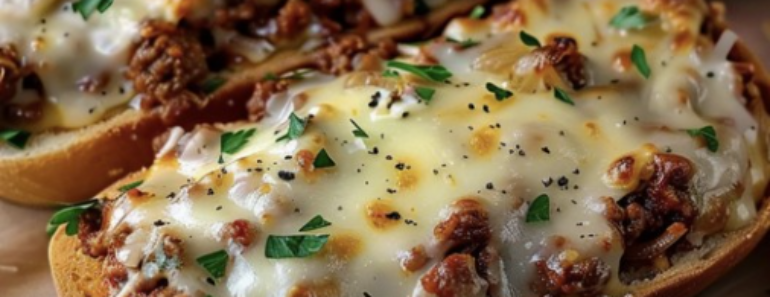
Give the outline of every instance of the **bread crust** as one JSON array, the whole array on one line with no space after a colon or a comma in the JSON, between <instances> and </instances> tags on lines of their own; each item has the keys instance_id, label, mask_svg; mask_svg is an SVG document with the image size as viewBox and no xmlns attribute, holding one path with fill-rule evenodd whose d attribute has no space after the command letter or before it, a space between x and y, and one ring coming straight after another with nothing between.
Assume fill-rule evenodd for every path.
<instances>
[{"instance_id":1,"label":"bread crust","mask_svg":"<svg viewBox=\"0 0 770 297\"><path fill-rule=\"evenodd\" d=\"M676 263L672 267L651 280L641 281L630 286L629 295L639 297L694 296L732 269L754 249L770 228L770 197L766 197L760 202L756 218L751 224L740 229L715 235L705 241L704 247L698 250L700 254L695 257L686 257ZM49 259L58 295L70 297L79 296L106 296L107 288L102 281L101 268L102 260L89 258L80 251L80 242L74 237L67 237L64 232L62 225L53 237L49 249ZM738 42L731 53L731 60L749 63L756 66L755 82L760 95L751 107L752 111L765 114L765 124L769 123L764 105L770 104L770 78L758 58L743 43ZM146 173L142 171L126 178L103 193L107 194L114 193L116 186L141 178ZM724 30L726 24L718 22L717 27ZM770 127L762 127L766 130Z\"/></svg>"},{"instance_id":2,"label":"bread crust","mask_svg":"<svg viewBox=\"0 0 770 297\"><path fill-rule=\"evenodd\" d=\"M0 198L21 204L36 206L49 206L71 204L92 198L96 193L124 175L151 164L154 157L152 140L174 125L189 128L198 123L228 122L246 119L248 115L244 107L252 92L255 83L269 73L280 73L304 67L310 67L313 63L313 55L290 50L278 54L266 62L251 68L240 71L213 95L202 108L195 108L183 112L177 122L169 123L163 122L159 111L144 112L127 110L101 122L80 129L59 133L45 133L31 137L27 150L19 151L0 151ZM451 18L468 12L476 5L484 3L489 0L455 1L433 12L422 19L413 19L394 26L369 32L366 39L373 44L379 41L390 38L397 40L423 36L441 28ZM41 149L28 149L39 145Z\"/></svg>"}]
</instances>

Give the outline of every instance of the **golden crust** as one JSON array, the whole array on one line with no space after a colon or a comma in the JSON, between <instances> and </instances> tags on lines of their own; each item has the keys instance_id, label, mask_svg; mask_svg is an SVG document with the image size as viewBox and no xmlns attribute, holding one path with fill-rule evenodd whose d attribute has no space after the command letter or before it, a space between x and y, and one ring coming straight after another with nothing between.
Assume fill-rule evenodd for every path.
<instances>
[{"instance_id":1,"label":"golden crust","mask_svg":"<svg viewBox=\"0 0 770 297\"><path fill-rule=\"evenodd\" d=\"M178 122L167 124L162 121L159 112L143 113L129 110L102 122L80 129L56 134L50 133L34 136L29 143L40 143L41 149L29 149L19 154L7 155L0 152L0 198L17 203L36 206L49 206L75 203L92 198L97 192L127 173L135 171L153 161L152 140L170 127L178 125L189 128L198 123L230 122L247 118L245 105L253 90L255 83L269 73L280 73L313 65L312 55L295 51L286 51L255 67L241 71L224 86L217 91L204 107L183 112ZM390 38L396 40L423 36L442 27L451 18L468 12L476 5L489 0L456 1L433 12L424 19L416 19L368 33L367 39L373 43Z\"/></svg>"}]
</instances>

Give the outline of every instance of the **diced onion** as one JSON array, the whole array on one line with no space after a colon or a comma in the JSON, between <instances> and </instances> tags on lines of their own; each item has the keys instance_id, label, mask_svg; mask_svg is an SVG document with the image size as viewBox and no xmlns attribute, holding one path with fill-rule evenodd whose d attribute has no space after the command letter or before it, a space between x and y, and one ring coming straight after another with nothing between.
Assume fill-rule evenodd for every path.
<instances>
[{"instance_id":1,"label":"diced onion","mask_svg":"<svg viewBox=\"0 0 770 297\"><path fill-rule=\"evenodd\" d=\"M725 30L720 37L712 53L712 58L718 60L723 60L727 58L730 51L738 40L739 38L737 34L730 30Z\"/></svg>"},{"instance_id":2,"label":"diced onion","mask_svg":"<svg viewBox=\"0 0 770 297\"><path fill-rule=\"evenodd\" d=\"M365 7L379 25L383 26L387 26L392 25L399 21L402 17L401 10L399 6L399 1L368 0L362 0Z\"/></svg>"}]
</instances>

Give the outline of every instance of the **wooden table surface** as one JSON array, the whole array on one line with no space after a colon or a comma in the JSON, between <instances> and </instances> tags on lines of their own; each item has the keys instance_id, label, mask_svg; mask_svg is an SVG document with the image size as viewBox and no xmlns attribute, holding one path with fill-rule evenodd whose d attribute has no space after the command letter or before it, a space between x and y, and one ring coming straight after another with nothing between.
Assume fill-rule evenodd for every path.
<instances>
[{"instance_id":1,"label":"wooden table surface","mask_svg":"<svg viewBox=\"0 0 770 297\"><path fill-rule=\"evenodd\" d=\"M54 296L54 290L47 263L47 238L45 234L45 225L53 211L42 209L29 209L0 201L0 297L43 296ZM770 296L770 239L765 239L758 249L726 277L720 280L700 296L704 297L741 296L747 297L762 296ZM732 0L727 2L728 14L732 27L755 52L762 57L766 65L770 66L770 0Z\"/></svg>"}]
</instances>

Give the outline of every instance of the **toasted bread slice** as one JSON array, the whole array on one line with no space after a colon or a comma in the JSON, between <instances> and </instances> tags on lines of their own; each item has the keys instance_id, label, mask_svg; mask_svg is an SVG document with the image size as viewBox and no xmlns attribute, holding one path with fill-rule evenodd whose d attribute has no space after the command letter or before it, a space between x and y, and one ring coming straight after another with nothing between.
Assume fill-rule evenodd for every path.
<instances>
[{"instance_id":1,"label":"toasted bread slice","mask_svg":"<svg viewBox=\"0 0 770 297\"><path fill-rule=\"evenodd\" d=\"M24 150L17 150L8 146L0 146L0 197L17 203L38 206L47 206L69 204L89 199L100 190L124 175L151 164L154 156L151 145L154 138L174 125L189 127L197 123L228 122L247 118L245 103L249 98L255 83L269 73L282 73L292 70L313 65L312 54L289 50L275 55L270 60L236 74L210 98L202 108L189 110L180 115L178 122L169 123L162 121L159 111L145 112L126 110L101 122L76 130L38 134L33 136ZM394 26L378 29L367 34L367 40L373 44L384 39L400 40L423 37L436 31L452 17L467 13L476 5L487 2L487 0L470 0L466 1L456 1L431 12L422 18L409 20Z\"/></svg>"}]
</instances>

